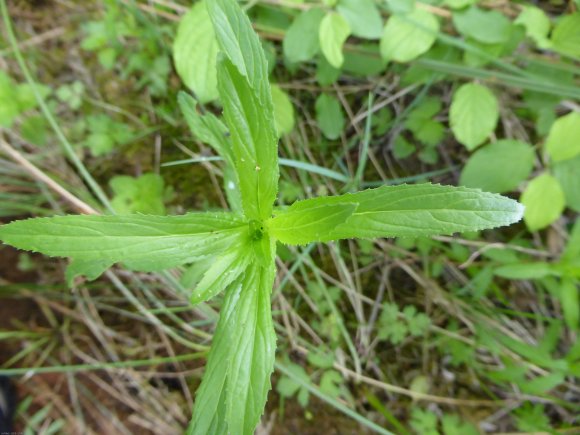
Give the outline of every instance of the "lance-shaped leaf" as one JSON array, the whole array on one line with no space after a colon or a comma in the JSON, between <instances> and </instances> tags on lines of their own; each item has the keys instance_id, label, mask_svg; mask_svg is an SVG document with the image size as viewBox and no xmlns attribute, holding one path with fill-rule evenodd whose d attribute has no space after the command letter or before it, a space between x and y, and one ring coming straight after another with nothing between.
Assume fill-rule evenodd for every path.
<instances>
[{"instance_id":1,"label":"lance-shaped leaf","mask_svg":"<svg viewBox=\"0 0 580 435\"><path fill-rule=\"evenodd\" d=\"M189 435L221 434L244 435L253 434L264 408L270 386L270 376L273 370L275 347L275 335L271 316L270 297L274 276L273 262L266 268L253 263L236 282L228 288L202 382L197 394L193 416L188 431Z\"/></svg>"},{"instance_id":2,"label":"lance-shaped leaf","mask_svg":"<svg viewBox=\"0 0 580 435\"><path fill-rule=\"evenodd\" d=\"M39 252L51 256L70 257L76 260L133 264L138 269L157 270L190 262L211 255L218 255L234 246L240 246L247 237L247 224L239 215L228 213L193 213L180 216L152 216L140 215L118 216L61 216L17 221L0 227L0 239L4 242L21 249Z\"/></svg>"},{"instance_id":3,"label":"lance-shaped leaf","mask_svg":"<svg viewBox=\"0 0 580 435\"><path fill-rule=\"evenodd\" d=\"M211 347L201 384L197 391L193 415L187 431L187 435L227 434L226 411L226 383L228 367L232 352L231 336L236 326L234 322L236 306L241 288L242 278L238 278L228 289L221 309L220 316L213 338Z\"/></svg>"},{"instance_id":4,"label":"lance-shaped leaf","mask_svg":"<svg viewBox=\"0 0 580 435\"><path fill-rule=\"evenodd\" d=\"M331 204L300 210L289 211L278 215L270 220L267 224L270 234L282 243L291 244L304 244L323 239L335 228L346 221L353 213L357 207L357 203L345 203L343 204Z\"/></svg>"},{"instance_id":5,"label":"lance-shaped leaf","mask_svg":"<svg viewBox=\"0 0 580 435\"><path fill-rule=\"evenodd\" d=\"M241 286L236 289L236 306L232 317L231 352L226 383L226 418L229 433L233 435L249 435L253 434L263 412L270 387L270 376L273 370L276 344L276 337L273 326L270 297L275 274L273 262L266 267L255 264L250 265L246 272Z\"/></svg>"},{"instance_id":6,"label":"lance-shaped leaf","mask_svg":"<svg viewBox=\"0 0 580 435\"><path fill-rule=\"evenodd\" d=\"M218 91L224 107L225 120L230 130L235 163L239 181L244 211L248 218L261 220L270 217L277 191L278 173L277 150L277 135L274 118L271 93L268 77L267 62L259 38L253 30L250 21L234 0L210 0L207 5L222 53L222 59L218 61Z\"/></svg>"},{"instance_id":7,"label":"lance-shaped leaf","mask_svg":"<svg viewBox=\"0 0 580 435\"><path fill-rule=\"evenodd\" d=\"M190 300L193 305L210 299L222 291L241 275L247 266L252 257L250 249L244 249L242 248L225 254L215 260L208 270L206 271L201 280L196 286L191 296Z\"/></svg>"},{"instance_id":8,"label":"lance-shaped leaf","mask_svg":"<svg viewBox=\"0 0 580 435\"><path fill-rule=\"evenodd\" d=\"M523 213L523 206L515 201L497 194L488 193L475 189L427 184L413 185L385 186L356 193L330 197L321 197L297 202L280 215L299 212L312 213L313 209L328 205L351 203L358 204L357 208L348 219L314 240L326 241L347 238L395 237L399 236L414 237L487 229L511 224L520 220Z\"/></svg>"},{"instance_id":9,"label":"lance-shaped leaf","mask_svg":"<svg viewBox=\"0 0 580 435\"><path fill-rule=\"evenodd\" d=\"M262 220L271 216L272 205L276 197L278 174L277 151L277 137L272 112L267 112L248 82L239 72L237 68L227 59L222 58L218 62L218 88L224 108L224 116L230 128L235 164L237 170L243 206L246 216L250 219Z\"/></svg>"},{"instance_id":10,"label":"lance-shaped leaf","mask_svg":"<svg viewBox=\"0 0 580 435\"><path fill-rule=\"evenodd\" d=\"M184 92L180 92L178 96L179 105L191 131L194 136L203 142L211 146L226 162L223 175L224 187L228 200L231 209L236 212L242 212L241 198L231 143L229 139L229 133L226 127L219 118L209 112L202 115L197 112L195 100L189 95Z\"/></svg>"}]
</instances>

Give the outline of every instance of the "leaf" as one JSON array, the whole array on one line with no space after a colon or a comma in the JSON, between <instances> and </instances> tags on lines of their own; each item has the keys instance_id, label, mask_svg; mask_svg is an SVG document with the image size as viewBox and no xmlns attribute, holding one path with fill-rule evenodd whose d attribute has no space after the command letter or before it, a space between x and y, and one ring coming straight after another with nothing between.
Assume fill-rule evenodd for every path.
<instances>
[{"instance_id":1,"label":"leaf","mask_svg":"<svg viewBox=\"0 0 580 435\"><path fill-rule=\"evenodd\" d=\"M89 282L96 279L110 267L114 264L109 261L79 260L74 260L66 267L65 278L68 286L73 287L75 277L85 276Z\"/></svg>"},{"instance_id":2,"label":"leaf","mask_svg":"<svg viewBox=\"0 0 580 435\"><path fill-rule=\"evenodd\" d=\"M444 435L479 435L480 433L478 429L471 423L462 421L457 415L447 414L442 415L442 421L443 431Z\"/></svg>"},{"instance_id":3,"label":"leaf","mask_svg":"<svg viewBox=\"0 0 580 435\"><path fill-rule=\"evenodd\" d=\"M511 23L508 18L496 10L486 11L474 6L465 11L453 12L453 22L456 29L465 36L468 36L480 42L489 44L502 43L509 41L511 30Z\"/></svg>"},{"instance_id":4,"label":"leaf","mask_svg":"<svg viewBox=\"0 0 580 435\"><path fill-rule=\"evenodd\" d=\"M214 334L210 351L201 384L196 393L196 398L193 410L193 415L186 433L190 435L223 434L229 433L226 418L226 383L229 363L233 352L238 350L232 348L232 336L236 327L236 310L242 278L240 278L228 288L220 313L220 317Z\"/></svg>"},{"instance_id":5,"label":"leaf","mask_svg":"<svg viewBox=\"0 0 580 435\"><path fill-rule=\"evenodd\" d=\"M559 275L549 263L541 262L535 262L533 263L519 263L506 265L498 267L494 272L495 275L508 279L515 280L530 280L543 278L547 276Z\"/></svg>"},{"instance_id":6,"label":"leaf","mask_svg":"<svg viewBox=\"0 0 580 435\"><path fill-rule=\"evenodd\" d=\"M500 140L478 150L470 157L461 174L460 184L472 188L479 188L485 191L502 193L515 190L521 182L527 179L533 169L535 156L533 148L528 144L515 140Z\"/></svg>"},{"instance_id":7,"label":"leaf","mask_svg":"<svg viewBox=\"0 0 580 435\"><path fill-rule=\"evenodd\" d=\"M207 10L205 1L200 1L194 5L180 21L173 45L173 55L176 71L187 87L193 91L202 104L217 99L216 59L218 50L218 45L213 27Z\"/></svg>"},{"instance_id":8,"label":"leaf","mask_svg":"<svg viewBox=\"0 0 580 435\"><path fill-rule=\"evenodd\" d=\"M351 33L351 29L349 24L343 16L333 12L326 15L321 21L319 29L319 37L320 47L322 52L330 64L336 68L340 68L344 61L342 50L345 41Z\"/></svg>"},{"instance_id":9,"label":"leaf","mask_svg":"<svg viewBox=\"0 0 580 435\"><path fill-rule=\"evenodd\" d=\"M580 290L578 287L577 280L573 278L564 278L561 283L559 298L566 324L571 331L576 331L580 325Z\"/></svg>"},{"instance_id":10,"label":"leaf","mask_svg":"<svg viewBox=\"0 0 580 435\"><path fill-rule=\"evenodd\" d=\"M580 12L575 13L564 17L556 24L551 36L552 47L551 48L560 53L574 57L580 57Z\"/></svg>"},{"instance_id":11,"label":"leaf","mask_svg":"<svg viewBox=\"0 0 580 435\"><path fill-rule=\"evenodd\" d=\"M415 7L415 0L387 0L387 4L391 12L395 14L403 14L407 13L412 12Z\"/></svg>"},{"instance_id":12,"label":"leaf","mask_svg":"<svg viewBox=\"0 0 580 435\"><path fill-rule=\"evenodd\" d=\"M580 155L574 158L555 163L552 167L553 173L557 180L558 180L565 195L566 201L566 205L574 211L580 212L580 175L578 171L580 167Z\"/></svg>"},{"instance_id":13,"label":"leaf","mask_svg":"<svg viewBox=\"0 0 580 435\"><path fill-rule=\"evenodd\" d=\"M469 6L477 2L477 0L444 0L443 3L451 8L456 9L461 9L467 6Z\"/></svg>"},{"instance_id":14,"label":"leaf","mask_svg":"<svg viewBox=\"0 0 580 435\"><path fill-rule=\"evenodd\" d=\"M435 42L439 28L439 23L436 17L429 12L422 9L416 9L412 12L405 15L393 15L389 18L385 27L383 33L380 43L380 48L382 57L387 60L393 60L399 62L408 62L418 57L428 51Z\"/></svg>"},{"instance_id":15,"label":"leaf","mask_svg":"<svg viewBox=\"0 0 580 435\"><path fill-rule=\"evenodd\" d=\"M549 174L545 173L531 180L521 197L521 203L526 207L524 215L524 220L527 226L530 231L536 231L546 227L559 218L563 211L565 206L565 197L561 187L557 179Z\"/></svg>"},{"instance_id":16,"label":"leaf","mask_svg":"<svg viewBox=\"0 0 580 435\"><path fill-rule=\"evenodd\" d=\"M232 298L238 299L231 320L231 355L228 365L226 392L226 417L228 424L228 432L234 435L252 434L260 419L271 387L270 376L273 370L275 356L276 338L272 320L270 299L275 273L272 261L268 267L262 267L254 264L249 266L240 286L234 288Z\"/></svg>"},{"instance_id":17,"label":"leaf","mask_svg":"<svg viewBox=\"0 0 580 435\"><path fill-rule=\"evenodd\" d=\"M235 165L238 177L244 211L248 218L261 220L270 217L273 203L276 198L278 177L277 134L275 129L272 111L266 111L254 91L246 80L229 60L221 59L218 63L218 88L224 108L224 116L230 128L231 138Z\"/></svg>"},{"instance_id":18,"label":"leaf","mask_svg":"<svg viewBox=\"0 0 580 435\"><path fill-rule=\"evenodd\" d=\"M320 240L325 241L347 238L412 237L468 231L476 231L510 224L521 220L523 207L515 201L498 195L467 188L426 184L410 185L385 186L356 193L330 197L320 197L296 202L287 211L307 210L325 205L348 203L358 203L358 208L344 224L340 224Z\"/></svg>"},{"instance_id":19,"label":"leaf","mask_svg":"<svg viewBox=\"0 0 580 435\"><path fill-rule=\"evenodd\" d=\"M572 112L557 119L553 124L551 128L545 144L546 150L555 162L570 159L580 154L580 113L576 112Z\"/></svg>"},{"instance_id":20,"label":"leaf","mask_svg":"<svg viewBox=\"0 0 580 435\"><path fill-rule=\"evenodd\" d=\"M255 33L249 20L236 1L228 0L211 0L207 5L208 10L218 42L223 53L237 69L240 75L246 78L250 86L256 94L256 98L263 107L264 113L272 114L272 105L270 88L268 78L268 66L262 46L257 34Z\"/></svg>"},{"instance_id":21,"label":"leaf","mask_svg":"<svg viewBox=\"0 0 580 435\"><path fill-rule=\"evenodd\" d=\"M450 126L457 140L471 150L484 142L495 129L499 118L499 112L497 99L487 87L476 84L464 84L458 89L454 93L450 109Z\"/></svg>"},{"instance_id":22,"label":"leaf","mask_svg":"<svg viewBox=\"0 0 580 435\"><path fill-rule=\"evenodd\" d=\"M227 287L243 273L251 259L251 254L243 249L236 249L235 251L228 252L220 257L215 259L205 273L200 281L196 286L190 298L190 302L194 305L209 300L218 294Z\"/></svg>"},{"instance_id":23,"label":"leaf","mask_svg":"<svg viewBox=\"0 0 580 435\"><path fill-rule=\"evenodd\" d=\"M305 244L322 239L337 226L345 222L357 208L357 204L347 203L342 204L324 205L317 207L302 210L282 212L267 222L267 226L271 235L283 243L295 245L300 244Z\"/></svg>"},{"instance_id":24,"label":"leaf","mask_svg":"<svg viewBox=\"0 0 580 435\"><path fill-rule=\"evenodd\" d=\"M237 215L225 213L192 213L181 216L148 216L142 215L120 216L60 216L49 218L40 218L17 221L0 227L0 239L6 243L18 248L42 253L49 256L70 257L76 260L109 262L111 264L119 262L131 263L150 270L158 270L192 262L197 259L227 251L232 246L240 245L247 233L247 224Z\"/></svg>"},{"instance_id":25,"label":"leaf","mask_svg":"<svg viewBox=\"0 0 580 435\"><path fill-rule=\"evenodd\" d=\"M215 116L210 111L202 115L197 112L195 100L191 96L181 91L178 96L178 100L181 110L185 117L189 127L193 135L203 142L211 146L226 162L226 166L223 175L224 187L230 208L236 212L242 212L241 194L235 166L232 145L229 138L229 133L225 125Z\"/></svg>"},{"instance_id":26,"label":"leaf","mask_svg":"<svg viewBox=\"0 0 580 435\"><path fill-rule=\"evenodd\" d=\"M373 0L339 0L337 7L338 12L344 17L350 26L353 35L361 38L370 39L378 39L381 37L383 26L382 18L378 9Z\"/></svg>"},{"instance_id":27,"label":"leaf","mask_svg":"<svg viewBox=\"0 0 580 435\"><path fill-rule=\"evenodd\" d=\"M526 30L526 35L533 40L537 44L539 48L547 48L551 45L548 39L548 35L550 31L551 23L549 18L543 10L534 6L524 5L521 13L520 13L514 22L514 24L519 24L524 26Z\"/></svg>"},{"instance_id":28,"label":"leaf","mask_svg":"<svg viewBox=\"0 0 580 435\"><path fill-rule=\"evenodd\" d=\"M295 123L294 108L287 93L283 91L278 85L271 85L272 97L274 108L274 116L278 135L281 136L290 133L294 128Z\"/></svg>"},{"instance_id":29,"label":"leaf","mask_svg":"<svg viewBox=\"0 0 580 435\"><path fill-rule=\"evenodd\" d=\"M325 137L331 140L334 140L339 138L344 128L344 116L341 104L335 97L327 94L321 94L317 99L315 105L316 117L318 125Z\"/></svg>"},{"instance_id":30,"label":"leaf","mask_svg":"<svg viewBox=\"0 0 580 435\"><path fill-rule=\"evenodd\" d=\"M110 181L110 186L115 195L111 203L117 214L128 214L137 213L159 215L164 215L166 211L163 199L165 188L163 179L160 175L153 173L146 173L137 178L126 176L115 176Z\"/></svg>"},{"instance_id":31,"label":"leaf","mask_svg":"<svg viewBox=\"0 0 580 435\"><path fill-rule=\"evenodd\" d=\"M316 55L320 48L319 37L319 30L320 24L325 15L323 10L318 8L312 8L298 15L287 30L283 42L283 51L284 55L291 63L304 62L310 60Z\"/></svg>"}]
</instances>

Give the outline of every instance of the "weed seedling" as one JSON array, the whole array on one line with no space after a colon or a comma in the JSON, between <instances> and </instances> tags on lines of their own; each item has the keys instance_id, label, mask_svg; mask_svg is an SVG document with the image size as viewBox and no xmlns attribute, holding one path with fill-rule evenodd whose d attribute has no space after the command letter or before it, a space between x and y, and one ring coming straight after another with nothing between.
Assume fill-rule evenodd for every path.
<instances>
[{"instance_id":1,"label":"weed seedling","mask_svg":"<svg viewBox=\"0 0 580 435\"><path fill-rule=\"evenodd\" d=\"M296 202L287 208L275 208L279 174L276 130L266 61L259 38L235 0L207 0L207 6L221 50L217 66L218 85L226 127L214 115L197 115L192 98L182 95L180 102L189 119L208 142L221 146L234 190L228 193L233 212L200 212L177 216L130 215L116 216L61 216L17 221L0 227L0 238L6 243L22 249L40 252L50 256L70 257L72 272L94 278L116 263L122 263L131 270L155 271L208 259L213 260L192 295L192 303L206 301L225 289L225 297L188 432L192 434L252 434L264 410L274 364L276 343L270 299L275 276L276 241L286 244L297 245L343 239L406 236L412 237L480 230L514 223L522 217L523 207L514 200L473 189L428 184L389 186L331 197L319 197Z\"/></svg>"}]
</instances>

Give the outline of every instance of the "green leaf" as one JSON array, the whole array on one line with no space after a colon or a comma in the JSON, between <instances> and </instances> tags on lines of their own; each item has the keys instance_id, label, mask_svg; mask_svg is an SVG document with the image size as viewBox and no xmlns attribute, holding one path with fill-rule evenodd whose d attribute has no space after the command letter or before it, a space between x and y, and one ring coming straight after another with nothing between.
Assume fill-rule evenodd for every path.
<instances>
[{"instance_id":1,"label":"green leaf","mask_svg":"<svg viewBox=\"0 0 580 435\"><path fill-rule=\"evenodd\" d=\"M464 84L458 89L454 93L450 109L450 126L457 140L471 150L484 142L495 129L499 118L499 112L497 99L489 89L484 86L476 84Z\"/></svg>"},{"instance_id":2,"label":"green leaf","mask_svg":"<svg viewBox=\"0 0 580 435\"><path fill-rule=\"evenodd\" d=\"M278 178L277 133L275 129L272 111L267 111L246 79L241 75L236 67L228 59L221 59L218 63L218 87L224 108L224 116L230 129L234 158L234 163L237 171L244 211L248 218L261 220L270 217L273 203L276 198Z\"/></svg>"},{"instance_id":3,"label":"green leaf","mask_svg":"<svg viewBox=\"0 0 580 435\"><path fill-rule=\"evenodd\" d=\"M580 325L580 290L578 287L577 280L573 278L564 278L561 283L559 298L566 324L571 331L576 331Z\"/></svg>"},{"instance_id":4,"label":"green leaf","mask_svg":"<svg viewBox=\"0 0 580 435\"><path fill-rule=\"evenodd\" d=\"M345 222L357 208L357 204L347 203L342 204L324 205L318 207L310 208L303 210L281 212L267 222L268 229L271 235L283 243L288 244L305 244L320 240L325 239L330 232L339 225Z\"/></svg>"},{"instance_id":5,"label":"green leaf","mask_svg":"<svg viewBox=\"0 0 580 435\"><path fill-rule=\"evenodd\" d=\"M461 174L460 184L467 187L478 188L489 192L502 193L515 190L521 182L527 179L534 167L535 154L533 149L529 144L514 140L501 140L478 150L470 157Z\"/></svg>"},{"instance_id":6,"label":"green leaf","mask_svg":"<svg viewBox=\"0 0 580 435\"><path fill-rule=\"evenodd\" d=\"M274 108L274 115L277 131L280 136L290 133L294 128L295 123L294 108L287 93L283 91L278 85L271 85L272 97Z\"/></svg>"},{"instance_id":7,"label":"green leaf","mask_svg":"<svg viewBox=\"0 0 580 435\"><path fill-rule=\"evenodd\" d=\"M524 219L530 231L535 231L546 227L559 218L565 207L565 197L558 180L549 174L546 173L533 179L528 185L521 197L521 202L525 207Z\"/></svg>"},{"instance_id":8,"label":"green leaf","mask_svg":"<svg viewBox=\"0 0 580 435\"><path fill-rule=\"evenodd\" d=\"M580 212L580 175L579 171L580 165L580 154L574 158L557 162L552 166L553 174L559 182L565 195L567 206L575 211Z\"/></svg>"},{"instance_id":9,"label":"green leaf","mask_svg":"<svg viewBox=\"0 0 580 435\"><path fill-rule=\"evenodd\" d=\"M255 33L249 20L236 1L228 0L210 0L207 7L220 48L223 53L237 69L240 75L246 78L250 86L256 94L256 98L263 107L264 113L272 114L272 105L270 88L268 78L268 66L262 46L257 34Z\"/></svg>"},{"instance_id":10,"label":"green leaf","mask_svg":"<svg viewBox=\"0 0 580 435\"><path fill-rule=\"evenodd\" d=\"M405 14L413 11L415 7L415 0L386 0L387 4L391 12L395 14Z\"/></svg>"},{"instance_id":11,"label":"green leaf","mask_svg":"<svg viewBox=\"0 0 580 435\"><path fill-rule=\"evenodd\" d=\"M85 276L89 282L96 279L110 267L115 263L107 261L81 260L75 259L66 267L65 278L68 286L73 287L75 277Z\"/></svg>"},{"instance_id":12,"label":"green leaf","mask_svg":"<svg viewBox=\"0 0 580 435\"><path fill-rule=\"evenodd\" d=\"M471 423L462 421L457 415L448 414L444 414L442 418L442 422L443 430L444 435L479 435L480 433L478 429Z\"/></svg>"},{"instance_id":13,"label":"green leaf","mask_svg":"<svg viewBox=\"0 0 580 435\"><path fill-rule=\"evenodd\" d=\"M165 215L164 194L165 188L163 179L160 175L152 173L146 173L137 178L126 176L116 176L111 179L110 185L115 195L111 202L112 206L118 214L130 214L135 213L161 215Z\"/></svg>"},{"instance_id":14,"label":"green leaf","mask_svg":"<svg viewBox=\"0 0 580 435\"><path fill-rule=\"evenodd\" d=\"M358 37L368 39L380 39L383 28L382 18L374 0L339 0L337 8L338 12L346 19L352 30L352 34Z\"/></svg>"},{"instance_id":15,"label":"green leaf","mask_svg":"<svg viewBox=\"0 0 580 435\"><path fill-rule=\"evenodd\" d=\"M225 125L215 116L211 113L207 112L203 115L199 114L196 109L196 103L194 99L184 92L180 92L178 96L178 100L181 110L185 117L189 127L193 135L203 142L211 146L226 162L226 166L223 173L224 183L224 187L230 208L237 213L242 211L241 195L234 161L234 157L228 131Z\"/></svg>"},{"instance_id":16,"label":"green leaf","mask_svg":"<svg viewBox=\"0 0 580 435\"><path fill-rule=\"evenodd\" d=\"M324 55L330 64L336 68L340 68L344 61L342 50L345 41L351 33L351 29L349 24L345 18L342 15L332 12L326 15L321 21L319 29L319 41L321 50Z\"/></svg>"},{"instance_id":17,"label":"green leaf","mask_svg":"<svg viewBox=\"0 0 580 435\"><path fill-rule=\"evenodd\" d=\"M524 26L526 30L526 35L533 40L537 44L539 48L547 48L551 45L548 39L548 35L550 31L551 23L549 18L543 10L534 6L524 5L522 11L518 16L514 22L514 24L519 24Z\"/></svg>"},{"instance_id":18,"label":"green leaf","mask_svg":"<svg viewBox=\"0 0 580 435\"><path fill-rule=\"evenodd\" d=\"M435 42L439 28L439 23L436 17L429 12L422 9L416 9L412 12L405 15L392 15L388 20L383 33L380 44L381 54L384 59L402 62L408 62L418 57L428 51Z\"/></svg>"},{"instance_id":19,"label":"green leaf","mask_svg":"<svg viewBox=\"0 0 580 435\"><path fill-rule=\"evenodd\" d=\"M286 32L283 42L283 51L284 55L290 62L294 63L307 61L311 59L316 55L320 48L319 37L319 30L320 24L325 15L323 10L316 8L311 8L297 16Z\"/></svg>"},{"instance_id":20,"label":"green leaf","mask_svg":"<svg viewBox=\"0 0 580 435\"><path fill-rule=\"evenodd\" d=\"M40 218L17 221L0 227L0 238L3 242L18 248L42 253L49 256L70 257L76 260L132 263L149 270L157 270L192 262L197 259L222 253L234 246L239 246L247 236L247 224L237 215L225 213L193 213L181 216L148 216L142 215L120 216L61 216L49 218Z\"/></svg>"},{"instance_id":21,"label":"green leaf","mask_svg":"<svg viewBox=\"0 0 580 435\"><path fill-rule=\"evenodd\" d=\"M205 1L200 1L193 6L187 14L181 19L173 45L173 55L176 71L187 87L192 90L200 101L204 103L217 99L216 59L218 50L218 45L213 27L207 10Z\"/></svg>"},{"instance_id":22,"label":"green leaf","mask_svg":"<svg viewBox=\"0 0 580 435\"><path fill-rule=\"evenodd\" d=\"M469 6L477 2L477 0L444 0L442 4L449 6L450 8L457 9L461 9L467 6Z\"/></svg>"},{"instance_id":23,"label":"green leaf","mask_svg":"<svg viewBox=\"0 0 580 435\"><path fill-rule=\"evenodd\" d=\"M324 136L330 140L334 140L339 138L344 128L344 116L342 107L339 101L333 96L326 94L321 94L317 99L315 105L316 116L317 122Z\"/></svg>"},{"instance_id":24,"label":"green leaf","mask_svg":"<svg viewBox=\"0 0 580 435\"><path fill-rule=\"evenodd\" d=\"M522 263L510 264L498 267L494 272L495 275L508 279L515 280L530 280L543 278L547 276L558 275L557 271L548 263L542 262L535 262L533 263Z\"/></svg>"},{"instance_id":25,"label":"green leaf","mask_svg":"<svg viewBox=\"0 0 580 435\"><path fill-rule=\"evenodd\" d=\"M243 273L251 259L251 253L246 249L237 249L231 252L228 252L220 257L215 259L200 281L196 286L190 298L190 302L194 305L204 301L208 301L227 287Z\"/></svg>"},{"instance_id":26,"label":"green leaf","mask_svg":"<svg viewBox=\"0 0 580 435\"><path fill-rule=\"evenodd\" d=\"M580 113L576 112L572 112L557 119L553 124L551 128L545 144L546 150L555 162L570 159L580 154Z\"/></svg>"},{"instance_id":27,"label":"green leaf","mask_svg":"<svg viewBox=\"0 0 580 435\"><path fill-rule=\"evenodd\" d=\"M426 184L410 185L385 186L356 193L330 197L322 197L295 202L287 211L307 210L326 205L350 203L357 203L358 207L351 217L324 236L320 241L327 241L346 238L412 237L468 231L476 231L511 224L520 220L523 212L523 207L515 201L498 195L467 188Z\"/></svg>"},{"instance_id":28,"label":"green leaf","mask_svg":"<svg viewBox=\"0 0 580 435\"><path fill-rule=\"evenodd\" d=\"M192 134L201 141L206 144L211 146L216 152L230 164L233 165L233 153L231 149L231 145L228 139L228 132L226 126L214 115L210 111L203 114L198 113L196 108L197 104L194 98L184 92L179 92L178 97L178 103Z\"/></svg>"},{"instance_id":29,"label":"green leaf","mask_svg":"<svg viewBox=\"0 0 580 435\"><path fill-rule=\"evenodd\" d=\"M241 287L241 277L228 288L220 313L220 317L213 338L205 370L201 384L196 393L196 398L192 418L187 430L187 435L225 434L229 432L226 418L226 384L229 362L233 353L238 350L232 348L232 335L236 327L236 308L238 303L239 291Z\"/></svg>"},{"instance_id":30,"label":"green leaf","mask_svg":"<svg viewBox=\"0 0 580 435\"><path fill-rule=\"evenodd\" d=\"M276 341L271 312L270 296L275 275L273 260L267 268L250 264L240 285L233 288L233 296L237 301L230 325L231 337L231 354L228 365L226 392L226 417L228 424L228 430L232 435L253 434L263 412L268 392L271 388L270 379L274 364Z\"/></svg>"},{"instance_id":31,"label":"green leaf","mask_svg":"<svg viewBox=\"0 0 580 435\"><path fill-rule=\"evenodd\" d=\"M453 23L457 30L462 34L484 43L491 44L508 42L511 32L511 21L497 10L485 11L477 7L472 7L464 11L453 13Z\"/></svg>"},{"instance_id":32,"label":"green leaf","mask_svg":"<svg viewBox=\"0 0 580 435\"><path fill-rule=\"evenodd\" d=\"M580 12L576 12L576 13L566 16L557 23L551 35L552 49L558 52L569 56L580 57Z\"/></svg>"}]
</instances>

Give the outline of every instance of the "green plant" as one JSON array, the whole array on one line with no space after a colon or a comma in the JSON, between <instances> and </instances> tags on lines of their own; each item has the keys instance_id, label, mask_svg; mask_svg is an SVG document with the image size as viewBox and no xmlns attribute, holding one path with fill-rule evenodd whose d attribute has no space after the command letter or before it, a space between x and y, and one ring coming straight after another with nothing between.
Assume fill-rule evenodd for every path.
<instances>
[{"instance_id":1,"label":"green plant","mask_svg":"<svg viewBox=\"0 0 580 435\"><path fill-rule=\"evenodd\" d=\"M473 189L428 184L389 186L331 197L321 197L299 201L286 208L274 208L279 178L276 127L266 59L261 44L248 19L234 0L211 0L206 3L221 53L217 62L217 90L223 105L227 129L214 115L197 113L192 99L182 95L181 102L191 126L220 152L229 167L228 196L233 212L192 213L181 216L126 215L122 216L63 216L19 221L0 227L0 238L6 243L22 249L41 252L50 256L71 257L72 275L84 274L93 279L114 264L121 263L133 270L155 271L208 259L213 260L192 294L191 303L206 301L225 289L225 297L188 433L193 434L221 433L252 434L265 406L274 364L276 342L270 306L270 297L275 275L276 241L293 245L352 238L411 237L479 230L510 224L521 219L523 207L514 200ZM329 46L325 53L338 62L334 49ZM327 384L336 391L336 378L331 376ZM409 311L409 319L418 317ZM229 130L231 142L225 134Z\"/></svg>"}]
</instances>

